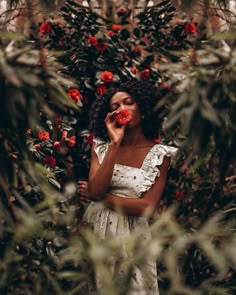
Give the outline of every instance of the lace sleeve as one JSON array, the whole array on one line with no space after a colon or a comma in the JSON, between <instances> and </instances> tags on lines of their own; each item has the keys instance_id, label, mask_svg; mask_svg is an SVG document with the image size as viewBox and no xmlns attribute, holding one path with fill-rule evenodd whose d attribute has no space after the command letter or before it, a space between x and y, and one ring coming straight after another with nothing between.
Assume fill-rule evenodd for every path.
<instances>
[{"instance_id":1,"label":"lace sleeve","mask_svg":"<svg viewBox=\"0 0 236 295\"><path fill-rule=\"evenodd\" d=\"M163 163L164 157L170 157L171 159L171 164L173 164L175 158L178 150L177 148L171 146L167 146L158 144L150 151L144 162L142 166L142 168L145 172L145 178L143 183L141 187L140 186L139 194L140 196L145 192L150 189L150 188L154 183L156 179L156 178L160 176L160 173L159 166Z\"/></svg>"},{"instance_id":2,"label":"lace sleeve","mask_svg":"<svg viewBox=\"0 0 236 295\"><path fill-rule=\"evenodd\" d=\"M94 145L94 150L98 157L98 160L100 164L101 164L104 158L107 151L108 145L108 143L101 140L97 138L95 138L93 139Z\"/></svg>"}]
</instances>

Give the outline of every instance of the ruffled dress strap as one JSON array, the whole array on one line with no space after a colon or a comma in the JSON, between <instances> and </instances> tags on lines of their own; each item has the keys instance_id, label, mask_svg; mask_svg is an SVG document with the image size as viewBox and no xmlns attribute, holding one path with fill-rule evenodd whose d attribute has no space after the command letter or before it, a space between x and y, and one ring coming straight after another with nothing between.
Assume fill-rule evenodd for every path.
<instances>
[{"instance_id":1,"label":"ruffled dress strap","mask_svg":"<svg viewBox=\"0 0 236 295\"><path fill-rule=\"evenodd\" d=\"M160 176L160 173L159 166L163 163L164 157L170 157L171 159L171 163L172 165L174 161L178 150L179 149L172 146L169 146L158 144L154 146L153 146L147 155L142 165L141 169L144 170L144 174L145 178L140 188L139 193L140 196L150 188L154 183L156 179L156 178Z\"/></svg>"},{"instance_id":2,"label":"ruffled dress strap","mask_svg":"<svg viewBox=\"0 0 236 295\"><path fill-rule=\"evenodd\" d=\"M93 140L94 144L94 150L97 156L98 156L98 160L100 164L101 164L106 154L108 147L108 143L98 138L94 138Z\"/></svg>"}]
</instances>

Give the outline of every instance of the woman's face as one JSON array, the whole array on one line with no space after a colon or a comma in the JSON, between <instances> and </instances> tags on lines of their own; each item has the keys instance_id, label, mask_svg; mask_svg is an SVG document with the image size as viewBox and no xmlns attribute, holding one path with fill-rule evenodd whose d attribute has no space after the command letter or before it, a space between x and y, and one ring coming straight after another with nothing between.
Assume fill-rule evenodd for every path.
<instances>
[{"instance_id":1,"label":"woman's face","mask_svg":"<svg viewBox=\"0 0 236 295\"><path fill-rule=\"evenodd\" d=\"M140 124L141 120L141 114L137 103L136 102L128 93L124 92L116 92L112 97L110 101L110 112L117 111L123 108L128 109L131 111L132 115L132 120L128 123L128 127L133 127Z\"/></svg>"}]
</instances>

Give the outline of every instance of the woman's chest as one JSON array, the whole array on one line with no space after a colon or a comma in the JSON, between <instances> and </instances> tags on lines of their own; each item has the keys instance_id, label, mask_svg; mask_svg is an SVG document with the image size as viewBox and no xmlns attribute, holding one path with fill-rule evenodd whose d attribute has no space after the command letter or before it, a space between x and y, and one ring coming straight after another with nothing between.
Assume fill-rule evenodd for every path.
<instances>
[{"instance_id":1,"label":"woman's chest","mask_svg":"<svg viewBox=\"0 0 236 295\"><path fill-rule=\"evenodd\" d=\"M124 165L136 168L141 168L142 165L150 149L150 147L146 147L148 148L143 148L131 149L121 148L116 158L116 163L122 165Z\"/></svg>"}]
</instances>

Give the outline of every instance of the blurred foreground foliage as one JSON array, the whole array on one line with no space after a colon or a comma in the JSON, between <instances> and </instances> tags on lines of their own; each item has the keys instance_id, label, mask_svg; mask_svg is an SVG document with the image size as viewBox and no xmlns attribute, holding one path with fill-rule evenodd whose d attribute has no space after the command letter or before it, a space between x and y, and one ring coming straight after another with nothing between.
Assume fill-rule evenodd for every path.
<instances>
[{"instance_id":1,"label":"blurred foreground foliage","mask_svg":"<svg viewBox=\"0 0 236 295\"><path fill-rule=\"evenodd\" d=\"M68 1L61 11L63 22L49 20L48 34L43 34L43 40L35 42L21 41L20 45L10 43L1 47L0 138L1 153L0 198L0 294L86 294L86 283L95 270L106 274L106 288L102 294L129 294L132 266L143 262L148 252L157 260L160 292L172 295L234 294L235 290L235 140L235 32L220 34L202 42L185 32L186 19L177 24L173 21L176 14L169 1L164 1L153 9L147 8L138 16L139 24L132 35L126 27L126 18L122 15L118 32L91 10L72 1ZM132 259L124 261L120 260L120 245L116 240L104 241L95 236L91 231L80 226L81 216L86 205L77 195L75 180L87 177L91 136L88 130L88 112L94 99L113 84L130 79L148 79L159 85L161 98L156 107L164 106L166 110L164 127L161 137L161 142L179 146L181 151L175 167L170 170L167 186L156 218L151 223L153 238L147 245L142 239L142 233L130 239L128 246ZM109 268L109 259L117 259L128 275L124 277L112 277ZM114 80L110 84L100 78L103 71L111 71ZM4 45L7 37L3 33Z\"/></svg>"}]
</instances>

